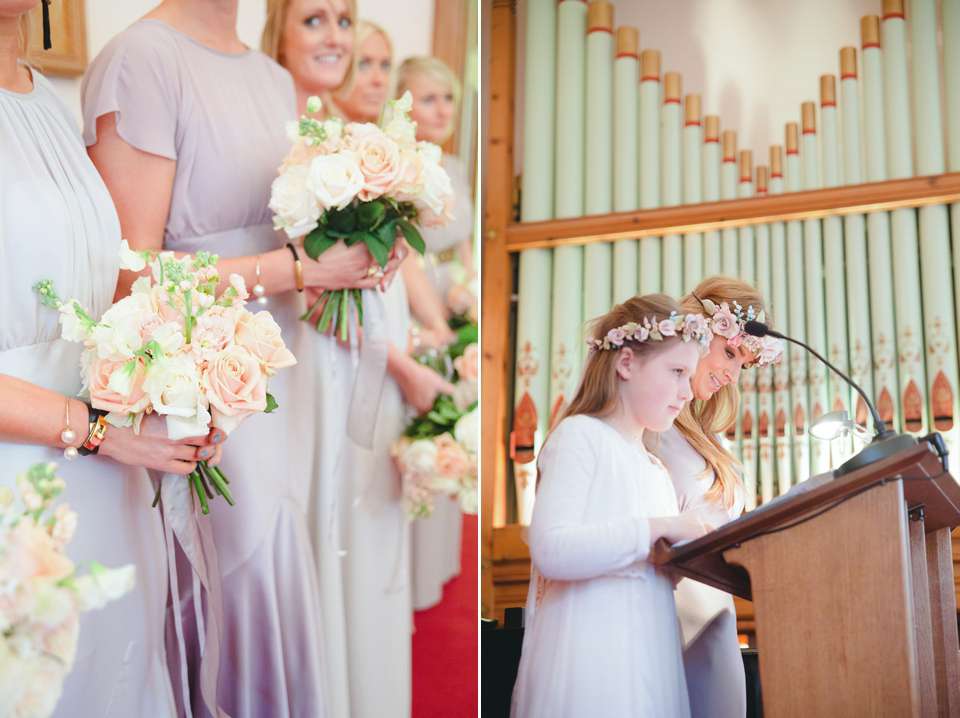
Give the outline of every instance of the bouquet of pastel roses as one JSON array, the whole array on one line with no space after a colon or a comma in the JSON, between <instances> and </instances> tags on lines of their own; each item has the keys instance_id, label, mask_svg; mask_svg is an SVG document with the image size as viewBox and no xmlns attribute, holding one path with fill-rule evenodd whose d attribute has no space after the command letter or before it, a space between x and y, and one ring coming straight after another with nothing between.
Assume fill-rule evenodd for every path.
<instances>
[{"instance_id":1,"label":"bouquet of pastel roses","mask_svg":"<svg viewBox=\"0 0 960 718\"><path fill-rule=\"evenodd\" d=\"M102 607L106 602L120 597L133 588L136 567L132 564L116 569L108 569L93 561L88 574L77 577L73 562L64 554L64 546L71 540L77 525L77 515L64 503L47 519L42 516L65 486L64 481L54 475L55 463L40 463L15 477L24 509L17 508L13 491L0 486L0 718L42 718L52 713L61 694L63 679L72 667L77 647L80 612Z\"/></svg>"},{"instance_id":2,"label":"bouquet of pastel roses","mask_svg":"<svg viewBox=\"0 0 960 718\"><path fill-rule=\"evenodd\" d=\"M107 411L106 420L114 426L139 426L146 414L154 412L165 416L169 439L206 435L213 426L229 434L251 415L276 409L276 403L267 390L268 378L281 368L297 363L280 336L280 328L267 310L254 314L245 308L248 295L242 276L230 275L230 285L217 296L216 289L221 277L215 266L219 256L200 251L193 257L176 258L173 253L133 252L123 239L120 267L138 272L150 264L153 277L143 276L134 282L130 295L113 304L97 322L76 300L60 301L49 279L35 285L45 305L59 309L63 338L86 345L81 357L82 395L89 395L92 407ZM233 505L227 479L218 468L202 460L188 477L206 515L215 491Z\"/></svg>"},{"instance_id":3,"label":"bouquet of pastel roses","mask_svg":"<svg viewBox=\"0 0 960 718\"><path fill-rule=\"evenodd\" d=\"M464 513L476 514L478 506L478 465L479 421L478 400L479 350L476 342L477 327L468 325L459 330L457 343L448 349L447 355L452 361L454 394L439 396L428 413L413 419L406 429L403 436L392 444L391 451L402 480L402 503L408 520L429 517L433 511L433 497L438 494L446 494L457 498Z\"/></svg>"},{"instance_id":4,"label":"bouquet of pastel roses","mask_svg":"<svg viewBox=\"0 0 960 718\"><path fill-rule=\"evenodd\" d=\"M379 126L372 123L345 123L337 117L322 122L305 116L288 131L294 144L273 182L269 207L274 213L274 227L283 229L291 239L302 237L305 253L315 259L342 239L349 246L363 242L382 269L386 265L400 233L414 249L422 253L426 247L416 226L421 222L429 226L447 223L454 196L449 176L441 166L442 153L437 145L416 140L416 125L406 114L413 104L409 91L401 99L388 102ZM325 332L334 326L343 340L347 338L350 304L356 308L359 326L363 324L361 296L359 289L326 290L302 318L307 319L319 310L317 330ZM306 108L311 115L320 109L320 99L311 97Z\"/></svg>"}]
</instances>

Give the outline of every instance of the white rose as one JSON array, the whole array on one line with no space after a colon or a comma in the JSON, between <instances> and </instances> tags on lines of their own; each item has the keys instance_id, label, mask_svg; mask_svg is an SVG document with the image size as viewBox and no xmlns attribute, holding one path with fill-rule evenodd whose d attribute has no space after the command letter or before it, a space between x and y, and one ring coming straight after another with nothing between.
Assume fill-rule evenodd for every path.
<instances>
[{"instance_id":1,"label":"white rose","mask_svg":"<svg viewBox=\"0 0 960 718\"><path fill-rule=\"evenodd\" d=\"M131 295L136 294L142 294L151 295L152 282L149 276L141 276L135 280L131 288Z\"/></svg>"},{"instance_id":2,"label":"white rose","mask_svg":"<svg viewBox=\"0 0 960 718\"><path fill-rule=\"evenodd\" d=\"M478 411L474 409L460 418L456 423L454 429L454 438L464 446L468 452L474 453L478 452L479 436Z\"/></svg>"},{"instance_id":3,"label":"white rose","mask_svg":"<svg viewBox=\"0 0 960 718\"><path fill-rule=\"evenodd\" d=\"M466 514L477 515L479 506L478 493L475 481L471 486L462 488L458 495L461 511Z\"/></svg>"},{"instance_id":4,"label":"white rose","mask_svg":"<svg viewBox=\"0 0 960 718\"><path fill-rule=\"evenodd\" d=\"M301 165L297 165L290 168L274 180L271 189L271 197L268 206L275 214L275 225L282 227L290 239L309 234L317 225L321 212L316 198L307 188L308 167Z\"/></svg>"},{"instance_id":5,"label":"white rose","mask_svg":"<svg viewBox=\"0 0 960 718\"><path fill-rule=\"evenodd\" d=\"M425 206L439 216L444 212L444 199L453 192L450 178L440 164L428 157L424 157L423 170L422 169L423 186L414 198L414 203L422 210Z\"/></svg>"},{"instance_id":6,"label":"white rose","mask_svg":"<svg viewBox=\"0 0 960 718\"><path fill-rule=\"evenodd\" d=\"M433 477L436 473L436 464L437 448L433 441L426 439L414 440L403 456L403 462L409 474L415 477Z\"/></svg>"},{"instance_id":7,"label":"white rose","mask_svg":"<svg viewBox=\"0 0 960 718\"><path fill-rule=\"evenodd\" d=\"M207 401L202 390L200 372L195 362L183 355L179 355L167 361L156 363L149 368L143 385L144 391L148 393L155 411L159 414L167 415L168 437L175 440L193 436L201 436L208 433L211 419Z\"/></svg>"},{"instance_id":8,"label":"white rose","mask_svg":"<svg viewBox=\"0 0 960 718\"><path fill-rule=\"evenodd\" d=\"M330 155L321 155L312 160L306 181L307 189L314 194L322 210L333 208L342 209L355 198L364 185L364 177L359 167L349 154L340 152Z\"/></svg>"}]
</instances>

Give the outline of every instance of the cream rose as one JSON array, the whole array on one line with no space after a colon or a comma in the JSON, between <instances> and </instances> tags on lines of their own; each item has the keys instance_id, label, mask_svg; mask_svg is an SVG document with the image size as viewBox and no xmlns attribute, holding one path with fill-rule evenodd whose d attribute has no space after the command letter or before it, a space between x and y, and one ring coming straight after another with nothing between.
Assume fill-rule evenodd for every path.
<instances>
[{"instance_id":1,"label":"cream rose","mask_svg":"<svg viewBox=\"0 0 960 718\"><path fill-rule=\"evenodd\" d=\"M403 455L403 462L407 470L408 475L414 477L433 477L437 472L436 464L437 454L437 448L433 441L426 439L420 439L412 442Z\"/></svg>"},{"instance_id":2,"label":"cream rose","mask_svg":"<svg viewBox=\"0 0 960 718\"><path fill-rule=\"evenodd\" d=\"M322 211L332 208L342 209L354 199L364 186L364 177L357 163L348 153L342 152L334 154L317 156L311 163L306 181L307 189L314 194Z\"/></svg>"},{"instance_id":3,"label":"cream rose","mask_svg":"<svg viewBox=\"0 0 960 718\"><path fill-rule=\"evenodd\" d=\"M213 425L229 434L251 414L262 412L266 407L266 390L267 378L261 370L259 360L242 347L234 345L226 348L210 361L202 376L202 384L211 409Z\"/></svg>"},{"instance_id":4,"label":"cream rose","mask_svg":"<svg viewBox=\"0 0 960 718\"><path fill-rule=\"evenodd\" d=\"M167 361L155 363L148 371L144 383L144 388L149 394L153 407L156 412L167 416L167 432L170 439L177 440L188 437L201 436L208 434L211 415L208 409L208 401L203 392L200 373L197 364L190 358L184 355L178 355Z\"/></svg>"},{"instance_id":5,"label":"cream rose","mask_svg":"<svg viewBox=\"0 0 960 718\"><path fill-rule=\"evenodd\" d=\"M420 209L425 208L429 209L439 216L444 212L445 200L447 196L453 194L452 185L449 177L446 172L437 161L425 156L422 171L423 186L415 195L414 202Z\"/></svg>"},{"instance_id":6,"label":"cream rose","mask_svg":"<svg viewBox=\"0 0 960 718\"><path fill-rule=\"evenodd\" d=\"M280 328L270 313L265 311L254 314L246 310L241 310L236 325L235 343L246 349L259 360L268 376L274 375L277 369L295 365L296 360L291 351L286 347L282 337Z\"/></svg>"},{"instance_id":7,"label":"cream rose","mask_svg":"<svg viewBox=\"0 0 960 718\"><path fill-rule=\"evenodd\" d=\"M479 375L479 349L477 343L470 343L464 350L463 354L455 359L453 363L459 378L462 380L478 381Z\"/></svg>"},{"instance_id":8,"label":"cream rose","mask_svg":"<svg viewBox=\"0 0 960 718\"><path fill-rule=\"evenodd\" d=\"M322 211L316 197L307 187L308 166L298 165L289 168L273 181L271 188L271 196L268 206L275 214L274 219L275 226L283 228L289 238L296 238L306 235L316 227Z\"/></svg>"},{"instance_id":9,"label":"cream rose","mask_svg":"<svg viewBox=\"0 0 960 718\"><path fill-rule=\"evenodd\" d=\"M437 449L436 463L439 476L454 479L458 479L468 473L470 461L466 451L448 432L435 437Z\"/></svg>"},{"instance_id":10,"label":"cream rose","mask_svg":"<svg viewBox=\"0 0 960 718\"><path fill-rule=\"evenodd\" d=\"M460 380L454 386L454 391L452 395L454 403L460 410L465 410L478 400L479 395L478 382L469 380Z\"/></svg>"},{"instance_id":11,"label":"cream rose","mask_svg":"<svg viewBox=\"0 0 960 718\"><path fill-rule=\"evenodd\" d=\"M119 415L135 414L144 410L150 403L150 398L143 388L145 374L143 362L139 360L123 361L113 361L106 359L98 359L93 364L88 375L91 404L95 407ZM119 372L126 374L123 380L117 379L112 381L114 387L126 385L124 392L110 387L112 377ZM135 362L132 372L127 368L132 361Z\"/></svg>"},{"instance_id":12,"label":"cream rose","mask_svg":"<svg viewBox=\"0 0 960 718\"><path fill-rule=\"evenodd\" d=\"M479 448L479 422L478 411L474 409L460 418L456 423L454 429L454 438L464 446L466 450L472 454L476 454Z\"/></svg>"},{"instance_id":13,"label":"cream rose","mask_svg":"<svg viewBox=\"0 0 960 718\"><path fill-rule=\"evenodd\" d=\"M364 185L358 196L361 201L369 201L386 194L392 189L398 178L401 167L399 148L394 141L381 132L367 134L356 141L352 148L364 178Z\"/></svg>"}]
</instances>

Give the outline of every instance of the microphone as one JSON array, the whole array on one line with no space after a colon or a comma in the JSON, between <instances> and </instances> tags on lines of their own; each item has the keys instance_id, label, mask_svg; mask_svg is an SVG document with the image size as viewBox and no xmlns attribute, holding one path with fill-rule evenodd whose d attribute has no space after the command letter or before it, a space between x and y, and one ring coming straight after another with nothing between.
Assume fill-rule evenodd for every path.
<instances>
[{"instance_id":1,"label":"microphone","mask_svg":"<svg viewBox=\"0 0 960 718\"><path fill-rule=\"evenodd\" d=\"M899 434L892 429L888 429L868 396L854 381L807 344L776 331L761 322L751 320L744 323L744 332L756 337L771 336L796 344L804 348L825 364L835 373L859 393L872 415L874 424L875 435L870 444L857 454L834 470L834 476L838 477L891 455L918 443L915 437L907 434Z\"/></svg>"}]
</instances>

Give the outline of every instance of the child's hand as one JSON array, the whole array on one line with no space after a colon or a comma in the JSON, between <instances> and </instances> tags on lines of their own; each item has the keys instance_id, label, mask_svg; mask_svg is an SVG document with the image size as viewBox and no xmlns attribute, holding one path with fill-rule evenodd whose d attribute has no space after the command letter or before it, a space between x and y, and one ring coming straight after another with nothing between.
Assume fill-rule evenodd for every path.
<instances>
[{"instance_id":1,"label":"child's hand","mask_svg":"<svg viewBox=\"0 0 960 718\"><path fill-rule=\"evenodd\" d=\"M701 516L695 512L688 512L677 516L649 518L651 533L651 544L655 543L659 538L663 538L672 543L685 540L693 540L713 530L713 526L705 522Z\"/></svg>"}]
</instances>

